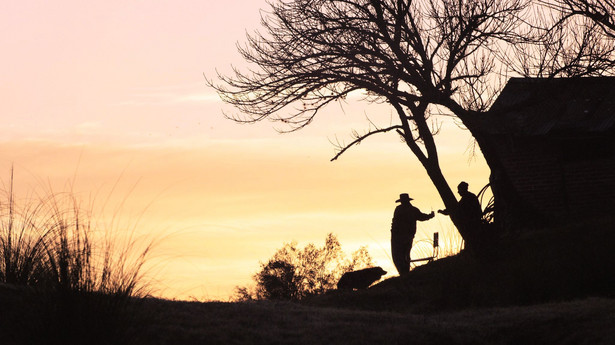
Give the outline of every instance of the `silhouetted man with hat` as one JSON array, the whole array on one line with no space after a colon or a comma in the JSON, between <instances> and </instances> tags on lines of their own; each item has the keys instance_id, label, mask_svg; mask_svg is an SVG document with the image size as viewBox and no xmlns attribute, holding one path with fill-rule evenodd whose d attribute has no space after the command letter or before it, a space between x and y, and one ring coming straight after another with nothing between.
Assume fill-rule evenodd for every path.
<instances>
[{"instance_id":1,"label":"silhouetted man with hat","mask_svg":"<svg viewBox=\"0 0 615 345\"><path fill-rule=\"evenodd\" d=\"M395 208L391 230L391 248L393 261L400 275L408 274L410 267L410 252L416 231L416 222L429 220L435 216L433 211L429 214L424 214L417 208L412 205L410 201L413 200L407 193L402 193L397 201L401 204Z\"/></svg>"}]
</instances>

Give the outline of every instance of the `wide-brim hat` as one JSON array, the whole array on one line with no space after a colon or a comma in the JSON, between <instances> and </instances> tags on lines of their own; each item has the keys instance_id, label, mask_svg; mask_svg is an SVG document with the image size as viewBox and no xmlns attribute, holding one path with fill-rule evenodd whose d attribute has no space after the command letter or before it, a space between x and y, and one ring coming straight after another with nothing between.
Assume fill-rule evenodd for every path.
<instances>
[{"instance_id":1,"label":"wide-brim hat","mask_svg":"<svg viewBox=\"0 0 615 345\"><path fill-rule=\"evenodd\" d=\"M411 199L407 193L401 193L399 199L395 201L397 202L408 201L414 200L412 198Z\"/></svg>"}]
</instances>

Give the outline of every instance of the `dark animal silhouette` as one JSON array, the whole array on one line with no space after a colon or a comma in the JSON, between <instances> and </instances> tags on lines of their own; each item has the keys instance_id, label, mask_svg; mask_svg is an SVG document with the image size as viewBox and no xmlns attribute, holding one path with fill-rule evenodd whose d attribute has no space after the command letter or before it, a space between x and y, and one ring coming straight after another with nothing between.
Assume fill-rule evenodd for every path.
<instances>
[{"instance_id":1,"label":"dark animal silhouette","mask_svg":"<svg viewBox=\"0 0 615 345\"><path fill-rule=\"evenodd\" d=\"M365 289L375 282L379 280L383 275L388 273L380 267L373 267L356 271L348 272L344 273L340 279L337 285L337 289L345 289L349 290L358 289Z\"/></svg>"}]
</instances>

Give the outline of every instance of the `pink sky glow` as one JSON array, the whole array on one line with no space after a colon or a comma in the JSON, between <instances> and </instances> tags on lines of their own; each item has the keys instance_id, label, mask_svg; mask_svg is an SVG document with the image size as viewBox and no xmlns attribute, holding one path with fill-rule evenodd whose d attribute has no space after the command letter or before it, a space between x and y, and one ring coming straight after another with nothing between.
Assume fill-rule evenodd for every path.
<instances>
[{"instance_id":1,"label":"pink sky glow","mask_svg":"<svg viewBox=\"0 0 615 345\"><path fill-rule=\"evenodd\" d=\"M27 1L4 1L0 6L2 57L0 119L0 179L6 186L10 170L14 165L17 192L27 193L44 185L53 185L56 191L70 184L79 195L106 195L117 182L113 200L125 203L119 211L128 222L137 221L137 232L164 239L155 250L157 294L171 299L227 300L235 286L249 284L261 261L268 259L282 244L294 240L322 245L327 232L336 233L347 253L366 244L379 265L393 274L394 268L388 256L390 220L398 193L409 192L423 211L437 210L443 206L422 168L395 134L369 139L332 163L335 138L348 141L352 129L363 130L368 126L366 115L381 121L390 120L390 109L353 102L341 106L333 105L305 130L280 135L271 122L243 126L223 118L222 109L229 110L205 84L204 76L215 77L216 70L229 72L231 64L245 67L234 45L259 26L259 8L267 9L266 1L242 0L216 1ZM467 150L471 142L469 135L445 117L439 138L444 171L452 185L464 178L475 193L487 183L487 171L480 155L471 161ZM419 225L419 237L426 238L434 231L452 231L449 219L439 215L433 221Z\"/></svg>"}]
</instances>

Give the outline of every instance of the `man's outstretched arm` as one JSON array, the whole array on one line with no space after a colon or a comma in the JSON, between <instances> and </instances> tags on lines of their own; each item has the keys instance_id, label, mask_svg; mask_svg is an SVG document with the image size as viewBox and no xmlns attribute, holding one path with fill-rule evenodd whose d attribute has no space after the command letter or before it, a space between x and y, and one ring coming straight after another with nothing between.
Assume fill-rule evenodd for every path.
<instances>
[{"instance_id":1,"label":"man's outstretched arm","mask_svg":"<svg viewBox=\"0 0 615 345\"><path fill-rule=\"evenodd\" d=\"M432 211L431 213L427 214L422 213L421 211L417 209L417 220L421 221L425 221L430 219L434 217L435 215L436 214Z\"/></svg>"}]
</instances>

